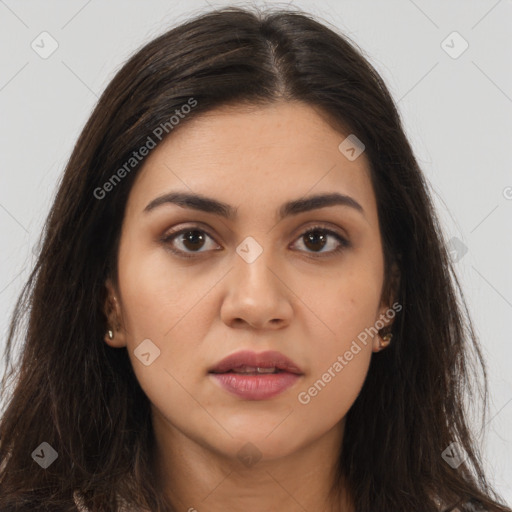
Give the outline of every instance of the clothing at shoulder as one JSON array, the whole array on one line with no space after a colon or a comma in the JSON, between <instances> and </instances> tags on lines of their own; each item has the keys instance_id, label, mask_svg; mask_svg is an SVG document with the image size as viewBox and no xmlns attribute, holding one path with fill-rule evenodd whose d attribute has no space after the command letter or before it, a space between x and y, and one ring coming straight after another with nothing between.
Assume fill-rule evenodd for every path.
<instances>
[{"instance_id":1,"label":"clothing at shoulder","mask_svg":"<svg viewBox=\"0 0 512 512\"><path fill-rule=\"evenodd\" d=\"M89 508L86 507L83 496L81 495L79 491L74 491L73 496L74 501L77 507L78 512L90 512ZM148 511L139 509L128 505L124 499L118 498L121 504L118 512L150 512Z\"/></svg>"}]
</instances>

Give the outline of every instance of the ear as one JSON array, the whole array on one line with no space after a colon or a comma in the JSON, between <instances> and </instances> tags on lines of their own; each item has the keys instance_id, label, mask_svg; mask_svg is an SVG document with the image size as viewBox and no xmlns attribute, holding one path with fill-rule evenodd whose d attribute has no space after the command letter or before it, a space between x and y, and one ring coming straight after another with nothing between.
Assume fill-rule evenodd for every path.
<instances>
[{"instance_id":1,"label":"ear","mask_svg":"<svg viewBox=\"0 0 512 512\"><path fill-rule=\"evenodd\" d=\"M398 266L395 261L392 265L386 288L384 289L378 316L375 323L383 330L373 338L373 351L378 352L384 349L382 345L383 341L381 336L391 332L396 315L402 309L402 305L398 303L397 299L399 292L401 274Z\"/></svg>"},{"instance_id":2,"label":"ear","mask_svg":"<svg viewBox=\"0 0 512 512\"><path fill-rule=\"evenodd\" d=\"M107 321L107 327L104 336L104 340L110 347L119 348L126 346L126 337L123 322L121 305L118 299L119 295L110 277L105 281L106 296L104 304L104 311ZM112 334L112 340L109 335L109 330Z\"/></svg>"}]
</instances>

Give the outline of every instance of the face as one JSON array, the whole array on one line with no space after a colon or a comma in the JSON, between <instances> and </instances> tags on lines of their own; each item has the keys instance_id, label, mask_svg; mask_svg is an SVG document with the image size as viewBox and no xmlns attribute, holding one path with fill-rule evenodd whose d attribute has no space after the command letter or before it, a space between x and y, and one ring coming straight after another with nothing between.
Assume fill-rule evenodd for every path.
<instances>
[{"instance_id":1,"label":"face","mask_svg":"<svg viewBox=\"0 0 512 512\"><path fill-rule=\"evenodd\" d=\"M118 287L106 282L114 308L108 319L117 327L113 339L105 338L112 347L126 347L139 383L152 404L155 428L182 436L222 456L234 459L248 441L268 460L293 453L340 426L363 385L372 354L378 350L378 336L368 329L390 324L390 304L382 301L384 266L376 203L365 153L350 159L337 147L350 133L340 134L311 107L301 103L280 103L251 109L219 109L197 117L181 127L149 154L131 189L123 221L118 260ZM301 374L215 376L208 372L222 359L242 350L254 352L278 351L295 363ZM222 208L198 201L177 203L157 198L174 193L197 195L224 204ZM227 381L253 389L258 378L263 394L230 391L220 383ZM329 193L351 198L329 203L303 201ZM285 382L287 386L272 395L264 392Z\"/></svg>"}]
</instances>

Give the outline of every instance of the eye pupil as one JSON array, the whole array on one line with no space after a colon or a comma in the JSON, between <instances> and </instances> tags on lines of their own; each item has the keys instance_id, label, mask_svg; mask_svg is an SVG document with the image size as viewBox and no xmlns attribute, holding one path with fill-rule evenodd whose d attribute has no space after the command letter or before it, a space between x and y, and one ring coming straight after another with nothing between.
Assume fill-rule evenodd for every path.
<instances>
[{"instance_id":1,"label":"eye pupil","mask_svg":"<svg viewBox=\"0 0 512 512\"><path fill-rule=\"evenodd\" d=\"M325 245L326 241L326 235L320 231L318 230L314 230L312 231L311 231L305 235L306 239L306 246L310 247L308 245L311 241L315 246L315 243L318 243L318 240L321 240L321 247L318 249L322 249Z\"/></svg>"},{"instance_id":2,"label":"eye pupil","mask_svg":"<svg viewBox=\"0 0 512 512\"><path fill-rule=\"evenodd\" d=\"M188 249L198 249L202 246L201 242L204 243L204 236L201 231L197 230L191 230L183 233L183 242ZM191 242L192 247L186 246ZM196 245L199 241L199 247Z\"/></svg>"}]
</instances>

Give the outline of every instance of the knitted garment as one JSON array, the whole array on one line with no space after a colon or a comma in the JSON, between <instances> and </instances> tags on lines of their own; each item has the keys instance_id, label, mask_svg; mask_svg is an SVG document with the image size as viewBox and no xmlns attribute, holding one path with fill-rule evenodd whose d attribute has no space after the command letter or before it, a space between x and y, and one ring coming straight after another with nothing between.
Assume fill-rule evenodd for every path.
<instances>
[{"instance_id":1,"label":"knitted garment","mask_svg":"<svg viewBox=\"0 0 512 512\"><path fill-rule=\"evenodd\" d=\"M79 512L90 512L90 510L85 506L83 497L78 491L74 491L73 496L76 505ZM150 511L143 510L129 506L122 498L119 498L120 503L120 507L117 512L148 512Z\"/></svg>"},{"instance_id":2,"label":"knitted garment","mask_svg":"<svg viewBox=\"0 0 512 512\"><path fill-rule=\"evenodd\" d=\"M78 491L73 492L73 497L76 505L79 512L91 512L84 504L83 498ZM137 509L128 505L122 498L119 498L120 503L120 508L117 512L150 512L149 510L145 510ZM446 510L447 505L442 503L439 499L435 498L436 506L440 507L439 510ZM456 508L450 509L450 512L461 512L459 507L454 507Z\"/></svg>"}]
</instances>

